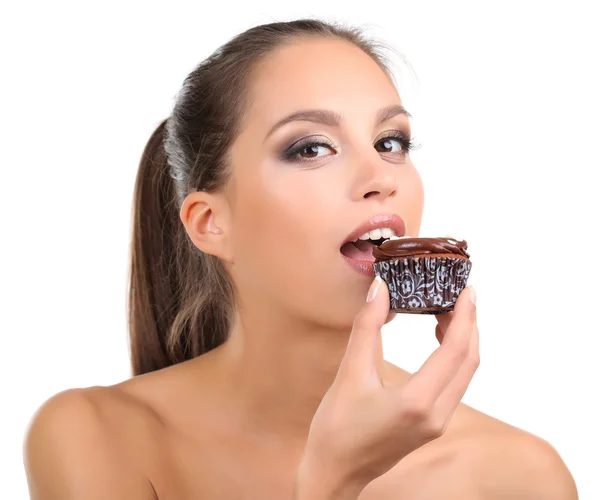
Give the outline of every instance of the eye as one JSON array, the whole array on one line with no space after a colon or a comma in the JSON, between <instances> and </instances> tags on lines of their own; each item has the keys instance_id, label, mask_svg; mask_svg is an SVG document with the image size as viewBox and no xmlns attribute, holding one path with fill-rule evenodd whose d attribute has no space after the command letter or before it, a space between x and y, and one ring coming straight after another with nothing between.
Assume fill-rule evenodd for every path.
<instances>
[{"instance_id":1,"label":"eye","mask_svg":"<svg viewBox=\"0 0 600 500\"><path fill-rule=\"evenodd\" d=\"M325 140L316 141L314 137L308 137L295 144L283 153L282 158L287 161L294 162L310 161L323 156L323 154L319 155L319 152L325 149L334 150L336 146L329 141Z\"/></svg>"},{"instance_id":2,"label":"eye","mask_svg":"<svg viewBox=\"0 0 600 500\"><path fill-rule=\"evenodd\" d=\"M376 150L378 145L382 146L383 150L378 149L378 151L385 153L399 154L404 155L415 148L414 142L410 139L401 131L391 131L376 143ZM394 150L394 143L398 146Z\"/></svg>"},{"instance_id":3,"label":"eye","mask_svg":"<svg viewBox=\"0 0 600 500\"><path fill-rule=\"evenodd\" d=\"M303 147L297 154L299 154L304 158L313 158L318 157L318 153L320 149L323 149L328 146L321 144L317 143L315 144Z\"/></svg>"},{"instance_id":4,"label":"eye","mask_svg":"<svg viewBox=\"0 0 600 500\"><path fill-rule=\"evenodd\" d=\"M382 147L386 149L386 150L382 152L397 152L402 150L402 144L396 139L387 138L377 143L382 145ZM395 151L394 148L395 144L397 146Z\"/></svg>"},{"instance_id":5,"label":"eye","mask_svg":"<svg viewBox=\"0 0 600 500\"><path fill-rule=\"evenodd\" d=\"M336 146L331 142L323 138L323 140L317 140L312 136L301 140L290 147L282 153L281 159L290 162L300 162L313 161L324 156L332 156L321 154L325 149L330 149L334 155ZM375 147L378 152L396 155L404 156L411 150L416 148L413 141L407 137L404 133L398 130L387 132L387 135L380 139L375 143Z\"/></svg>"}]
</instances>

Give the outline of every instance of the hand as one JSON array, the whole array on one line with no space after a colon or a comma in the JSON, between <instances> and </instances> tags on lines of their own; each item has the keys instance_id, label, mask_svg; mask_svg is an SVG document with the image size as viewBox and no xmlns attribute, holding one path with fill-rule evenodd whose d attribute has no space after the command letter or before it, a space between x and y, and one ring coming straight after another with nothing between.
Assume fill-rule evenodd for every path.
<instances>
[{"instance_id":1,"label":"hand","mask_svg":"<svg viewBox=\"0 0 600 500\"><path fill-rule=\"evenodd\" d=\"M417 371L401 384L385 377L380 329L389 319L389 293L386 283L376 278L372 286L377 291L374 299L364 305L355 318L346 351L335 379L313 417L303 457L300 464L297 482L312 481L331 491L350 492L347 496L335 496L335 498L355 498L368 483L388 471L411 452L442 435L467 388L479 364L478 330L475 304L469 299L474 288L468 287L459 295L453 312L437 315L436 336L441 344Z\"/></svg>"}]
</instances>

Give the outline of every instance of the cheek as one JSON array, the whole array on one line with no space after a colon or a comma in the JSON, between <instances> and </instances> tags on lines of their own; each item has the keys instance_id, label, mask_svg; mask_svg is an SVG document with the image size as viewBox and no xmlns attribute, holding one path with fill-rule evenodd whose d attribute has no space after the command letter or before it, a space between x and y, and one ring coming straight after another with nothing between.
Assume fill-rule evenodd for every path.
<instances>
[{"instance_id":1,"label":"cheek","mask_svg":"<svg viewBox=\"0 0 600 500\"><path fill-rule=\"evenodd\" d=\"M331 224L323 218L330 214L329 206L333 197L322 190L306 175L288 173L287 179L279 179L272 175L268 182L253 186L245 185L243 193L239 193L236 205L240 208L235 215L233 232L236 273L251 290L261 289L272 294L284 295L299 300L305 289L313 284L315 279L324 272L328 257L323 248L330 244L333 238L330 232Z\"/></svg>"}]
</instances>

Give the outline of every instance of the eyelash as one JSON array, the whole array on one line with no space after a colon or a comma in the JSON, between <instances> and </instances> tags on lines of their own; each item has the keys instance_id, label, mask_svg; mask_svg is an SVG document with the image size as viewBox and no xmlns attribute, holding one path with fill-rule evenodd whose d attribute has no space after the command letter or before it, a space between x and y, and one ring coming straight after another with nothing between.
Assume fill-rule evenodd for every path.
<instances>
[{"instance_id":1,"label":"eyelash","mask_svg":"<svg viewBox=\"0 0 600 500\"><path fill-rule=\"evenodd\" d=\"M296 163L318 161L320 157L309 159L299 159L295 157L305 149L314 146L322 146L334 149L336 147L331 141L316 141L308 139L301 141L284 152L282 159L289 162ZM403 148L402 153L391 153L394 154L400 154L404 156L412 150L416 150L417 146L412 138L408 139L402 131L391 131L388 135L379 139L377 143L378 143L387 139L397 139L401 144Z\"/></svg>"}]
</instances>

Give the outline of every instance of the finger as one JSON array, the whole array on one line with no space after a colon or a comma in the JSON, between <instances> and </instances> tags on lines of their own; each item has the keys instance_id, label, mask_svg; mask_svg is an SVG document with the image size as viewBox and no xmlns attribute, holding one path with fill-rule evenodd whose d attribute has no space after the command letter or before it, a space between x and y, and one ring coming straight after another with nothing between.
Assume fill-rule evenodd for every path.
<instances>
[{"instance_id":1,"label":"finger","mask_svg":"<svg viewBox=\"0 0 600 500\"><path fill-rule=\"evenodd\" d=\"M367 298L373 297L370 302L366 302L355 317L344 357L341 362L339 372L346 376L352 376L361 378L377 375L377 368L382 366L384 362L381 335L381 329L389 317L390 305L389 292L386 282L377 276L372 284Z\"/></svg>"},{"instance_id":2,"label":"finger","mask_svg":"<svg viewBox=\"0 0 600 500\"><path fill-rule=\"evenodd\" d=\"M472 328L469 349L469 354L456 376L446 388L435 403L433 413L440 416L444 419L444 429L446 427L455 410L462 399L479 365L480 360L479 353L479 331L476 323Z\"/></svg>"},{"instance_id":3,"label":"finger","mask_svg":"<svg viewBox=\"0 0 600 500\"><path fill-rule=\"evenodd\" d=\"M392 321L398 314L397 312L394 312L390 310L386 319L385 324L386 324Z\"/></svg>"},{"instance_id":4,"label":"finger","mask_svg":"<svg viewBox=\"0 0 600 500\"><path fill-rule=\"evenodd\" d=\"M411 375L403 388L410 396L425 398L426 403L433 405L445 389L455 377L468 355L472 332L476 320L474 303L470 299L472 288L469 286L462 291L457 300L454 310L452 321L448 327L441 344L429 357L417 372Z\"/></svg>"},{"instance_id":5,"label":"finger","mask_svg":"<svg viewBox=\"0 0 600 500\"><path fill-rule=\"evenodd\" d=\"M452 320L453 314L452 310L449 312L437 315L436 316L438 323L435 329L435 334L436 338L441 345L442 343L448 327Z\"/></svg>"},{"instance_id":6,"label":"finger","mask_svg":"<svg viewBox=\"0 0 600 500\"><path fill-rule=\"evenodd\" d=\"M440 314L436 314L435 317L438 323L438 324L442 329L442 331L445 331L451 322L453 317L453 311L451 311L444 313Z\"/></svg>"},{"instance_id":7,"label":"finger","mask_svg":"<svg viewBox=\"0 0 600 500\"><path fill-rule=\"evenodd\" d=\"M438 340L439 344L442 344L444 336L445 336L446 330L447 329L443 328L438 324L437 326L436 324L435 333L436 339Z\"/></svg>"},{"instance_id":8,"label":"finger","mask_svg":"<svg viewBox=\"0 0 600 500\"><path fill-rule=\"evenodd\" d=\"M435 335L439 343L441 344L445 335L446 331L452 320L453 316L453 310L445 313L435 315L436 319L438 323L435 330Z\"/></svg>"}]
</instances>

